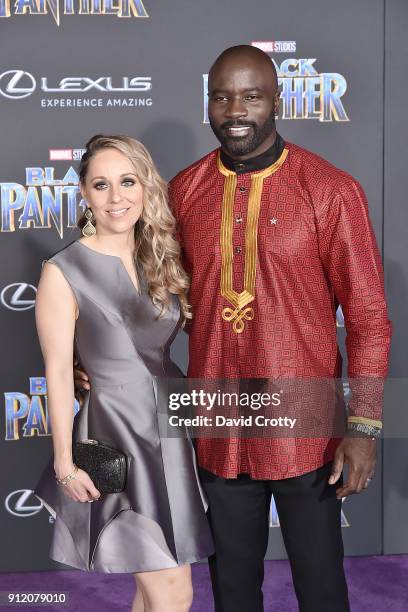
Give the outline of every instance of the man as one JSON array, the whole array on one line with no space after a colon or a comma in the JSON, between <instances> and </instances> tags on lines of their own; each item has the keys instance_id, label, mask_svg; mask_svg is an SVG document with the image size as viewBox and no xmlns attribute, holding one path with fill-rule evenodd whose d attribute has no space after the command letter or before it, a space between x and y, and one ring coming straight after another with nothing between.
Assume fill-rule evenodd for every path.
<instances>
[{"instance_id":1,"label":"man","mask_svg":"<svg viewBox=\"0 0 408 612\"><path fill-rule=\"evenodd\" d=\"M341 358L335 341L335 312L339 301L345 315L350 378L382 377L386 375L390 333L383 290L381 265L362 189L354 179L317 156L291 144L285 144L274 128L279 105L277 77L271 58L255 47L240 46L225 50L211 68L208 80L210 125L222 146L180 173L170 183L170 196L178 223L185 263L192 277L190 297L194 318L189 335L189 377L245 378L290 376L341 377ZM376 436L381 426L377 403L363 404L359 393L350 407L349 427L372 435L338 439L197 439L197 456L210 507L210 516L217 551L210 565L217 612L254 612L262 609L263 559L267 544L270 498L274 494L301 612L344 612L349 609L342 562L343 558L340 514L342 497L362 490L375 472ZM348 482L335 490L345 460L350 468Z\"/></svg>"},{"instance_id":2,"label":"man","mask_svg":"<svg viewBox=\"0 0 408 612\"><path fill-rule=\"evenodd\" d=\"M280 377L341 378L341 358L336 341L335 315L338 304L342 304L347 332L348 374L354 393L349 407L348 434L345 438L197 438L197 456L209 504L209 514L217 553L209 560L216 612L262 612L263 561L267 546L270 500L274 495L301 612L346 612L350 609L344 572L340 514L342 497L362 491L373 477L376 460L376 440L381 430L381 409L378 388L387 372L391 325L387 317L380 257L370 222L364 192L357 181L318 156L287 142L276 132L275 119L280 104L276 68L266 54L250 45L229 48L217 58L209 73L209 120L221 146L176 176L170 183L170 198L179 229L185 265L191 276L190 300L194 316L189 332L189 378L273 379ZM343 463L349 466L348 481L342 484Z\"/></svg>"}]
</instances>

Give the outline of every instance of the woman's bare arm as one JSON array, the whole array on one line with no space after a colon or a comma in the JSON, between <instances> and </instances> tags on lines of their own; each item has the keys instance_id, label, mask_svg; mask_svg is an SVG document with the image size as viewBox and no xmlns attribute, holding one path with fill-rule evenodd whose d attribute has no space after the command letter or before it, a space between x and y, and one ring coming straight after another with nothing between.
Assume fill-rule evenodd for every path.
<instances>
[{"instance_id":1,"label":"woman's bare arm","mask_svg":"<svg viewBox=\"0 0 408 612\"><path fill-rule=\"evenodd\" d=\"M45 371L47 384L48 404L51 425L54 454L54 468L58 478L62 478L73 471L74 467L72 452L72 430L74 414L74 388L72 364L73 356L75 322L79 312L73 292L58 266L47 262L44 266L38 288L35 310L37 330L45 365ZM80 470L77 474L76 479L71 481L64 489L70 488L70 493L75 492L75 496L69 495L78 501L85 501L88 497L85 488L91 491L92 497L98 497L99 493L86 473Z\"/></svg>"}]
</instances>

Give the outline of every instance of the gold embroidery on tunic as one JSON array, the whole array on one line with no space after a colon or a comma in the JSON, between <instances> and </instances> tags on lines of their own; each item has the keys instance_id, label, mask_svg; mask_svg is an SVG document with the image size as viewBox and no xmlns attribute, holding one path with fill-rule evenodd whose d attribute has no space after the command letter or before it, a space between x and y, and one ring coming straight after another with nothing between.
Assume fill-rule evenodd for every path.
<instances>
[{"instance_id":1,"label":"gold embroidery on tunic","mask_svg":"<svg viewBox=\"0 0 408 612\"><path fill-rule=\"evenodd\" d=\"M233 321L233 330L237 333L242 333L245 326L244 320L251 320L255 317L253 307L244 308L255 299L255 287L257 252L257 233L261 198L264 179L277 171L284 162L288 153L288 149L284 149L278 160L272 165L262 171L251 174L251 184L248 202L247 224L245 238L245 256L244 289L240 294L233 289L233 223L234 203L237 180L236 173L227 169L223 164L218 153L217 161L218 169L225 177L222 207L221 235L220 239L221 253L221 295L233 305L234 309L226 307L222 310L222 318L226 321Z\"/></svg>"}]
</instances>

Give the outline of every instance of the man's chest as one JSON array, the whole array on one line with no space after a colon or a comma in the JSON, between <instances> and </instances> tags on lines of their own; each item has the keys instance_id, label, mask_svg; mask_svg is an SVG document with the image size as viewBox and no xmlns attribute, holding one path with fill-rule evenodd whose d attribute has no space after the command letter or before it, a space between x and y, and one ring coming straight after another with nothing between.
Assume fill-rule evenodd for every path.
<instances>
[{"instance_id":1,"label":"man's chest","mask_svg":"<svg viewBox=\"0 0 408 612\"><path fill-rule=\"evenodd\" d=\"M235 181L226 181L223 176L215 176L201 182L190 196L186 198L180 210L179 221L183 246L186 257L194 268L210 256L219 261L223 256L233 260L239 267L240 261L244 264L247 257L263 258L268 256L299 261L318 255L317 230L314 210L310 196L295 180L288 176L271 176L255 183L252 174L235 175Z\"/></svg>"}]
</instances>

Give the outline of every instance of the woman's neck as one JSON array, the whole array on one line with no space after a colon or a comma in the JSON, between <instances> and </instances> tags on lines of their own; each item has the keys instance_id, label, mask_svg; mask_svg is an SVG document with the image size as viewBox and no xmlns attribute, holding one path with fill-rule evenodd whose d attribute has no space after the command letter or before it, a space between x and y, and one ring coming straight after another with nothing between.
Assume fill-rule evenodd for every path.
<instances>
[{"instance_id":1,"label":"woman's neck","mask_svg":"<svg viewBox=\"0 0 408 612\"><path fill-rule=\"evenodd\" d=\"M92 237L84 240L86 242L91 246L94 246L98 250L105 253L122 257L133 253L135 247L134 232L133 230L127 234L102 234L98 233Z\"/></svg>"}]
</instances>

